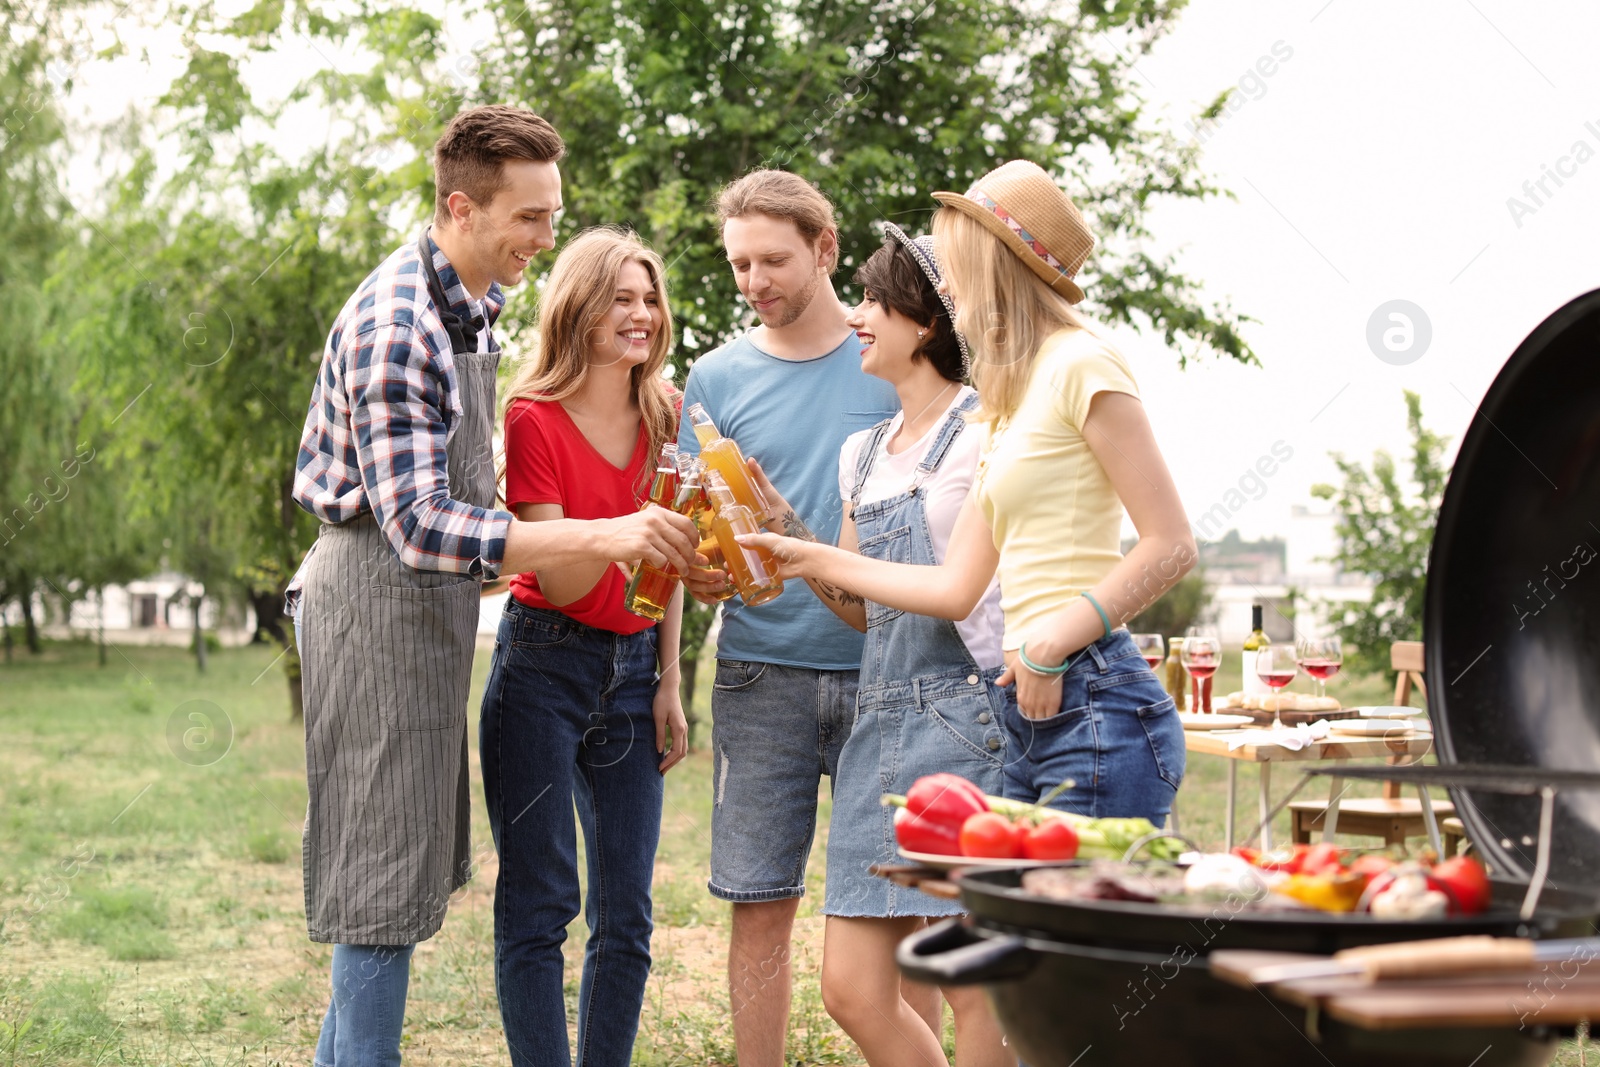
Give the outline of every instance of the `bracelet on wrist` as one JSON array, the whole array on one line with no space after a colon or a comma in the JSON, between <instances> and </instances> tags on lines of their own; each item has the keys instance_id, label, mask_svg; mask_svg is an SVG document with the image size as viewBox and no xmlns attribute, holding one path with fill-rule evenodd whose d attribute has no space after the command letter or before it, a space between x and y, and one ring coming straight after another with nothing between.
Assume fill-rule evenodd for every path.
<instances>
[{"instance_id":1,"label":"bracelet on wrist","mask_svg":"<svg viewBox=\"0 0 1600 1067\"><path fill-rule=\"evenodd\" d=\"M1026 651L1026 641L1019 648L1019 658L1024 668L1036 675L1045 677L1058 678L1069 670L1073 662L1071 658L1057 667L1047 667L1036 663L1030 659Z\"/></svg>"},{"instance_id":2,"label":"bracelet on wrist","mask_svg":"<svg viewBox=\"0 0 1600 1067\"><path fill-rule=\"evenodd\" d=\"M1094 608L1102 621L1104 628L1102 639L1109 637L1113 629L1108 614L1095 597L1090 592L1086 591L1081 594L1082 598L1088 601Z\"/></svg>"}]
</instances>

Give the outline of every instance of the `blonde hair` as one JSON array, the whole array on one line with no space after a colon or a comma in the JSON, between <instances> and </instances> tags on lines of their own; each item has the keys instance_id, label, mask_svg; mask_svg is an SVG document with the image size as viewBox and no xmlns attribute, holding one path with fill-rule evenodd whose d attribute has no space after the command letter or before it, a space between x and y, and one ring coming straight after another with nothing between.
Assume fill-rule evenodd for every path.
<instances>
[{"instance_id":1,"label":"blonde hair","mask_svg":"<svg viewBox=\"0 0 1600 1067\"><path fill-rule=\"evenodd\" d=\"M1092 323L1018 258L1017 254L976 220L957 209L942 206L934 215L932 226L939 257L957 299L956 329L966 336L972 354L971 377L982 404L970 418L996 427L1013 415L1021 404L1039 349L1052 334L1074 327L1099 336Z\"/></svg>"},{"instance_id":2,"label":"blonde hair","mask_svg":"<svg viewBox=\"0 0 1600 1067\"><path fill-rule=\"evenodd\" d=\"M795 173L774 169L757 169L724 186L717 196L716 207L719 225L731 219L760 215L791 222L809 246L814 249L823 233L836 228L833 205L815 185Z\"/></svg>"},{"instance_id":3,"label":"blonde hair","mask_svg":"<svg viewBox=\"0 0 1600 1067\"><path fill-rule=\"evenodd\" d=\"M662 259L633 233L619 227L600 226L586 229L568 242L556 260L540 301L535 353L520 364L505 395L505 406L521 398L556 402L577 394L587 378L592 347L587 339L603 323L611 307L622 268L631 261L642 265L652 281L662 318L662 326L652 337L647 359L631 369L632 394L647 432L648 451L642 481L649 479L662 444L677 437L676 391L661 375L673 342L673 320L668 303ZM504 465L499 478L504 485Z\"/></svg>"}]
</instances>

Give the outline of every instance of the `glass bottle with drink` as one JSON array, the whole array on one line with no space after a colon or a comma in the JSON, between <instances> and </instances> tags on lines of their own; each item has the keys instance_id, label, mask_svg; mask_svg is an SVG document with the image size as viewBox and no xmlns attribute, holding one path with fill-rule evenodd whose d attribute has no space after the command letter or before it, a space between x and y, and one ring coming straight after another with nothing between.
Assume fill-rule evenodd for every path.
<instances>
[{"instance_id":1,"label":"glass bottle with drink","mask_svg":"<svg viewBox=\"0 0 1600 1067\"><path fill-rule=\"evenodd\" d=\"M1173 699L1179 711L1183 711L1187 708L1186 675L1181 658L1184 641L1183 637L1171 637L1168 642L1168 656L1165 662L1165 687L1167 692Z\"/></svg>"},{"instance_id":2,"label":"glass bottle with drink","mask_svg":"<svg viewBox=\"0 0 1600 1067\"><path fill-rule=\"evenodd\" d=\"M737 503L747 508L758 527L771 520L770 506L752 478L744 456L734 440L721 434L702 405L697 403L690 406L687 412L700 445L700 459L708 467L721 475Z\"/></svg>"},{"instance_id":3,"label":"glass bottle with drink","mask_svg":"<svg viewBox=\"0 0 1600 1067\"><path fill-rule=\"evenodd\" d=\"M1263 606L1259 604L1252 604L1252 632L1248 635L1243 644L1241 668L1243 683L1242 689L1247 695L1264 696L1273 691L1261 680L1257 667L1257 659L1263 651L1271 646L1270 640L1265 633L1263 627Z\"/></svg>"},{"instance_id":4,"label":"glass bottle with drink","mask_svg":"<svg viewBox=\"0 0 1600 1067\"><path fill-rule=\"evenodd\" d=\"M777 564L768 550L741 545L737 540L737 536L759 533L761 528L750 508L739 502L718 469L706 471L706 494L715 512L712 527L733 582L746 605L755 606L773 600L783 592L784 584L777 576Z\"/></svg>"},{"instance_id":5,"label":"glass bottle with drink","mask_svg":"<svg viewBox=\"0 0 1600 1067\"><path fill-rule=\"evenodd\" d=\"M686 453L679 453L676 458L679 475L678 494L674 509L695 523L701 539L696 551L708 560L707 567L727 572L728 568L713 530L714 511L705 491L704 482L707 469L697 458ZM714 595L717 601L726 600L736 595L737 591L731 579Z\"/></svg>"},{"instance_id":6,"label":"glass bottle with drink","mask_svg":"<svg viewBox=\"0 0 1600 1067\"><path fill-rule=\"evenodd\" d=\"M675 570L641 562L628 583L625 592L624 605L628 611L654 621L662 620L680 577ZM657 506L673 509L676 503L679 480L676 443L667 441L662 447L647 499L643 507Z\"/></svg>"}]
</instances>

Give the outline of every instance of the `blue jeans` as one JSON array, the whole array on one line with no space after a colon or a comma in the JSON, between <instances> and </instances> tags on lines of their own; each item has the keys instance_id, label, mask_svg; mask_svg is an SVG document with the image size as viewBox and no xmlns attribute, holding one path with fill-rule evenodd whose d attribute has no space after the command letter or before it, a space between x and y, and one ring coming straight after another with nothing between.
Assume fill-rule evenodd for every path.
<instances>
[{"instance_id":1,"label":"blue jeans","mask_svg":"<svg viewBox=\"0 0 1600 1067\"><path fill-rule=\"evenodd\" d=\"M1073 665L1063 677L1061 711L1045 719L1029 719L1020 714L1013 686L1007 688L1005 723L1014 736L1006 769L1005 796L1034 803L1067 778L1077 783L1054 800L1050 806L1092 817L1145 817L1161 828L1186 770L1186 750L1182 727L1172 700L1142 658L1127 632L1119 629L1076 655Z\"/></svg>"},{"instance_id":2,"label":"blue jeans","mask_svg":"<svg viewBox=\"0 0 1600 1067\"><path fill-rule=\"evenodd\" d=\"M819 785L824 774L832 779L855 716L858 672L815 669L718 659L712 698L714 765L711 876L708 888L714 896L734 902L757 902L800 897L805 893L804 874L815 828Z\"/></svg>"},{"instance_id":3,"label":"blue jeans","mask_svg":"<svg viewBox=\"0 0 1600 1067\"><path fill-rule=\"evenodd\" d=\"M397 1067L401 1062L400 1043L408 986L409 964L415 946L366 946L334 945L332 961L332 997L315 1050L315 1067Z\"/></svg>"},{"instance_id":4,"label":"blue jeans","mask_svg":"<svg viewBox=\"0 0 1600 1067\"><path fill-rule=\"evenodd\" d=\"M584 834L588 891L583 912L589 931L578 1001L577 1058L578 1067L625 1067L630 1061L650 966L651 885L663 803L663 783L655 741L653 703L657 687L656 630L625 636L587 626L559 612L530 608L512 600L502 616L481 712L480 747L488 814L500 862L494 898L495 977L501 1015L513 1067L567 1067L571 1062L563 987L562 944L581 907L573 807Z\"/></svg>"},{"instance_id":5,"label":"blue jeans","mask_svg":"<svg viewBox=\"0 0 1600 1067\"><path fill-rule=\"evenodd\" d=\"M332 994L314 1053L315 1067L397 1067L402 1062L399 1051L408 985L410 960L415 946L370 946L334 945L331 969ZM297 652L301 645L301 627L298 615L293 621Z\"/></svg>"}]
</instances>

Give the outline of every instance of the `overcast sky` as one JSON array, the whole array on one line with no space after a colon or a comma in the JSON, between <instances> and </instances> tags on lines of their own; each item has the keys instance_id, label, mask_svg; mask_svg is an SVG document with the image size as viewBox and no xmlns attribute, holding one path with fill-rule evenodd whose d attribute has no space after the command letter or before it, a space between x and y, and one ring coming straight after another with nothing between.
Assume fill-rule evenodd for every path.
<instances>
[{"instance_id":1,"label":"overcast sky","mask_svg":"<svg viewBox=\"0 0 1600 1067\"><path fill-rule=\"evenodd\" d=\"M1237 106L1204 134L1203 166L1238 199L1160 206L1151 219L1158 251L1180 250L1182 269L1205 282L1207 294L1260 321L1247 331L1264 369L1201 362L1182 372L1158 339L1118 330L1191 518L1222 502L1247 536L1280 532L1313 483L1334 478L1329 451L1365 458L1378 446L1404 452L1404 388L1420 391L1429 425L1458 441L1478 402L1512 349L1547 313L1600 283L1600 263L1589 243L1600 231L1600 76L1592 47L1600 37L1600 4L1549 0L1536 5L1500 0L1195 0L1139 69L1153 114L1188 138L1187 122L1224 87L1241 84ZM137 53L111 68L87 70L72 105L82 114L106 117L119 111L129 92L155 94L178 70L171 36L129 35L151 46L148 66ZM1247 498L1227 495L1274 447L1293 456ZM325 59L297 44L269 64L278 84ZM1376 354L1368 333L1375 315L1397 349ZM87 160L72 171L75 196L95 187ZM454 23L455 44L464 53L481 29ZM1394 300L1410 303L1409 322L1386 318ZM318 141L324 125L307 121L298 127Z\"/></svg>"},{"instance_id":2,"label":"overcast sky","mask_svg":"<svg viewBox=\"0 0 1600 1067\"><path fill-rule=\"evenodd\" d=\"M1520 340L1558 306L1600 284L1600 261L1590 243L1600 232L1600 77L1592 46L1600 37L1600 4L1575 2L1315 0L1196 0L1150 58L1140 63L1150 101L1177 124L1276 51L1290 58L1265 64L1274 73L1246 82L1245 102L1207 135L1205 166L1238 200L1167 206L1155 212L1152 230L1214 294L1261 321L1247 333L1265 369L1203 364L1179 373L1154 339L1121 335L1139 373L1151 417L1192 517L1212 507L1270 445L1281 439L1295 455L1236 516L1246 533L1278 531L1314 482L1334 479L1329 450L1366 458L1377 447L1405 450L1403 388L1420 392L1427 424L1458 441L1493 378ZM1380 307L1398 299L1415 304L1432 326L1425 351L1373 353L1368 322ZM1549 167L1561 182L1546 177L1537 204L1523 190ZM1510 210L1512 196L1532 210Z\"/></svg>"}]
</instances>

